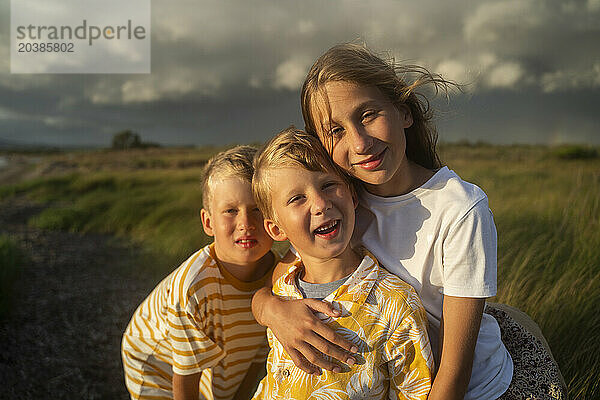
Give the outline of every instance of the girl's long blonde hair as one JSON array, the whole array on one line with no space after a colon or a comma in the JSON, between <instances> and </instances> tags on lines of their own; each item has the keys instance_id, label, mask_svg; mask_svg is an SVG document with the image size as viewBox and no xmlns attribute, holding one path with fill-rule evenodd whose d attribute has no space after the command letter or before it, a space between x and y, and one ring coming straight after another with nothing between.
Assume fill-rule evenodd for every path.
<instances>
[{"instance_id":1,"label":"girl's long blonde hair","mask_svg":"<svg viewBox=\"0 0 600 400\"><path fill-rule=\"evenodd\" d=\"M406 155L412 161L428 169L439 169L442 164L436 151L437 132L432 121L433 114L428 99L416 90L426 86L432 86L436 95L441 91L447 95L450 87L459 87L454 83L443 79L440 75L432 73L420 66L396 64L393 59L386 61L362 45L345 43L333 47L323 54L312 66L302 87L301 102L306 132L317 136L317 124L323 124L318 116L315 102L317 93L325 103L329 114L331 112L324 87L327 82L344 81L366 86L375 86L397 107L403 105L409 108L414 124L405 129L406 141ZM404 76L413 78L409 84L404 80ZM331 142L328 148L331 153L334 139L330 138ZM319 126L321 132L329 132L323 126Z\"/></svg>"}]
</instances>

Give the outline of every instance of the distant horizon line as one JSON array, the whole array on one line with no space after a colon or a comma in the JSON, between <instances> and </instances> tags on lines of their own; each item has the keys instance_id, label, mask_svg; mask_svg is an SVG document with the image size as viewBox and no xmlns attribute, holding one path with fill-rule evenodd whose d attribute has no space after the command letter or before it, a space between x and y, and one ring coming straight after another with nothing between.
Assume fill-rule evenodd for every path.
<instances>
[{"instance_id":1,"label":"distant horizon line","mask_svg":"<svg viewBox=\"0 0 600 400\"><path fill-rule=\"evenodd\" d=\"M18 142L0 139L0 152L6 153L23 151L28 152L55 152L81 150L104 150L127 151L125 150L113 149L110 144L102 145L87 144L89 145L65 144L61 145L42 143L38 143ZM566 142L552 143L530 142L496 143L478 139L478 140L459 139L457 140L438 140L437 145L442 146L452 145L459 146L484 147L513 147L524 146L528 147L537 146L543 147L580 146L600 149L600 144L594 144L587 142ZM253 141L248 142L234 142L218 144L217 143L205 144L165 144L153 142L151 147L145 148L133 148L129 150L146 150L159 148L168 149L178 149L227 148L242 144L246 144L259 146L267 142Z\"/></svg>"}]
</instances>

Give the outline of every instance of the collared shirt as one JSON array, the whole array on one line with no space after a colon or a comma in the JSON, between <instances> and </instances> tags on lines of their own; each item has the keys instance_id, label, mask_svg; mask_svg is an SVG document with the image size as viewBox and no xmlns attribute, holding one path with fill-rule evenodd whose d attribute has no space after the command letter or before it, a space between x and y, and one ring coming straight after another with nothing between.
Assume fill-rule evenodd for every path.
<instances>
[{"instance_id":1,"label":"collared shirt","mask_svg":"<svg viewBox=\"0 0 600 400\"><path fill-rule=\"evenodd\" d=\"M324 299L333 304L341 313L340 317L334 318L318 313L320 318L340 335L355 344L358 349L356 364L350 366L340 365L342 372L338 373L324 370L321 376L310 375L297 368L271 331L267 330L271 350L267 362L267 375L261 382L254 399L305 399L309 398L324 399L426 399L431 387L433 363L433 358L426 330L426 314L413 288L378 265L372 254L367 254L355 271L345 283ZM275 284L273 290L274 294L290 299L302 299L301 295L295 283L295 277L303 268L301 260L297 260Z\"/></svg>"}]
</instances>

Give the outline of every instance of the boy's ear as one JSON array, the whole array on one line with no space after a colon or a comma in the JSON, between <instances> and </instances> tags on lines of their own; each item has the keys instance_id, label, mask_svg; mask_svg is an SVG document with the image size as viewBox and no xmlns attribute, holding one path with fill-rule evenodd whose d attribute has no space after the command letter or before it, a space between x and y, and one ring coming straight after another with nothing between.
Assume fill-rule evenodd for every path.
<instances>
[{"instance_id":1,"label":"boy's ear","mask_svg":"<svg viewBox=\"0 0 600 400\"><path fill-rule=\"evenodd\" d=\"M264 228L268 235L276 241L282 241L287 240L287 236L283 230L277 225L275 221L268 219L264 219Z\"/></svg>"},{"instance_id":2,"label":"boy's ear","mask_svg":"<svg viewBox=\"0 0 600 400\"><path fill-rule=\"evenodd\" d=\"M209 212L203 208L202 208L200 212L200 215L203 228L205 233L209 236L214 236L214 234L212 222L212 218Z\"/></svg>"},{"instance_id":3,"label":"boy's ear","mask_svg":"<svg viewBox=\"0 0 600 400\"><path fill-rule=\"evenodd\" d=\"M413 121L412 114L409 107L404 104L399 104L397 108L400 114L400 119L403 125L403 128L408 128L413 125Z\"/></svg>"}]
</instances>

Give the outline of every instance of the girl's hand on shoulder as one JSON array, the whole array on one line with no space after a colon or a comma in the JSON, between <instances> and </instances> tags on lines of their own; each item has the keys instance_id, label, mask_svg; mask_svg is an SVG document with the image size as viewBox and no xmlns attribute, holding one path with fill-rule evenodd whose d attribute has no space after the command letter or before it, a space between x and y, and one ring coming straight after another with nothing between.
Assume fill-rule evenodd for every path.
<instances>
[{"instance_id":1,"label":"girl's hand on shoulder","mask_svg":"<svg viewBox=\"0 0 600 400\"><path fill-rule=\"evenodd\" d=\"M257 321L262 325L269 327L297 367L310 374L321 374L321 368L332 371L340 371L339 365L325 359L324 354L344 363L353 364L355 360L350 353L358 351L355 345L337 334L314 314L320 312L331 317L338 317L339 313L329 303L314 299L290 300L283 300L277 296L273 295L270 288L265 287L259 290L253 297L252 306L253 313ZM273 275L273 283L287 272L289 267L295 260L295 255L289 250L275 268Z\"/></svg>"},{"instance_id":2,"label":"girl's hand on shoulder","mask_svg":"<svg viewBox=\"0 0 600 400\"><path fill-rule=\"evenodd\" d=\"M331 317L338 317L339 313L329 303L314 299L290 300L282 300L276 296L272 296L268 313L263 313L266 325L270 328L297 367L310 374L321 374L320 368L340 373L341 369L339 365L325 359L324 354L349 365L355 364L355 360L351 354L358 350L355 345L338 335L314 314L320 312Z\"/></svg>"}]
</instances>

